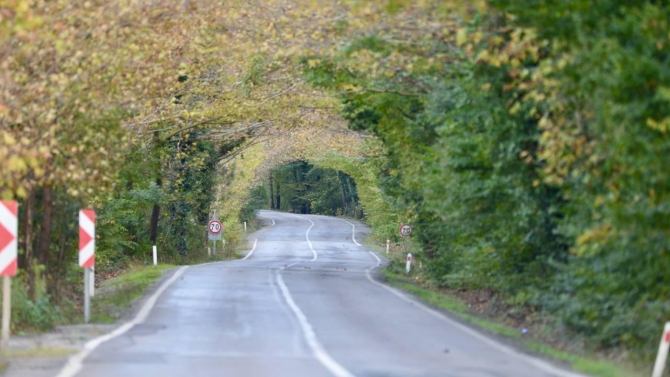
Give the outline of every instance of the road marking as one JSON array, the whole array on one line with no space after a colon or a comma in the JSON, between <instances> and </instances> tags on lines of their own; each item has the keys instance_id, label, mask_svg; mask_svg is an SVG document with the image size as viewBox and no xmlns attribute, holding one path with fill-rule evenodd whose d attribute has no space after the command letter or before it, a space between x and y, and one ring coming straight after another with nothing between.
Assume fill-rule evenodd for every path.
<instances>
[{"instance_id":1,"label":"road marking","mask_svg":"<svg viewBox=\"0 0 670 377\"><path fill-rule=\"evenodd\" d=\"M232 260L217 261L213 262L202 263L195 265L193 265L193 267L197 267L210 265L215 264L221 264L237 262L242 261L247 259L252 255L255 250L257 243L258 239L255 239L252 248L245 256L245 257Z\"/></svg>"},{"instance_id":2,"label":"road marking","mask_svg":"<svg viewBox=\"0 0 670 377\"><path fill-rule=\"evenodd\" d=\"M371 277L370 272L374 267L372 267L366 270L366 275L369 281L385 289L405 301L414 305L425 312L453 326L499 350L509 355L522 360L544 371L552 374L557 377L586 377L583 375L571 372L560 369L546 362L521 353L511 348L499 343L485 335L475 330L452 319L440 312L427 306L421 302L398 290L375 280Z\"/></svg>"},{"instance_id":3,"label":"road marking","mask_svg":"<svg viewBox=\"0 0 670 377\"><path fill-rule=\"evenodd\" d=\"M293 351L297 354L305 354L308 352L305 348L303 344L300 340L302 336L302 331L300 327L300 324L297 319L292 313L289 309L285 301L280 297L278 288L275 282L275 274L272 270L268 275L269 284L273 293L274 297L281 309L293 326L294 331L293 334Z\"/></svg>"},{"instance_id":4,"label":"road marking","mask_svg":"<svg viewBox=\"0 0 670 377\"><path fill-rule=\"evenodd\" d=\"M286 302L296 317L302 330L304 338L311 349L314 355L320 363L334 375L337 377L354 377L354 375L347 370L333 359L326 351L317 338L313 328L302 311L294 301L280 273L277 272L277 282Z\"/></svg>"},{"instance_id":5,"label":"road marking","mask_svg":"<svg viewBox=\"0 0 670 377\"><path fill-rule=\"evenodd\" d=\"M343 221L351 225L352 227L352 239L355 244L359 246L364 246L362 245L356 241L355 236L355 224L343 219L337 219ZM368 250L368 251L377 261L377 265L375 266L380 266L382 262L380 258L373 252Z\"/></svg>"},{"instance_id":6,"label":"road marking","mask_svg":"<svg viewBox=\"0 0 670 377\"><path fill-rule=\"evenodd\" d=\"M308 219L307 219L311 224L306 233L306 239L312 252L313 252L313 257L311 261L316 261L317 257L318 257L317 253L313 247L313 246L309 238L309 233L312 228L315 224L314 222Z\"/></svg>"},{"instance_id":7,"label":"road marking","mask_svg":"<svg viewBox=\"0 0 670 377\"><path fill-rule=\"evenodd\" d=\"M86 343L81 351L70 358L57 377L71 377L76 375L82 368L84 360L101 344L124 334L136 325L143 322L155 305L160 295L184 273L188 266L184 266L178 269L171 278L162 284L144 304L134 319L126 323L109 333L91 340Z\"/></svg>"},{"instance_id":8,"label":"road marking","mask_svg":"<svg viewBox=\"0 0 670 377\"><path fill-rule=\"evenodd\" d=\"M313 254L312 262L316 260L318 256L309 238L309 233L311 229L315 226L315 223L311 220L301 216L300 216L295 215L299 218L304 219L310 222L311 224L307 231L305 236L309 246Z\"/></svg>"},{"instance_id":9,"label":"road marking","mask_svg":"<svg viewBox=\"0 0 670 377\"><path fill-rule=\"evenodd\" d=\"M246 256L241 259L241 260L245 260L249 258L253 253L257 245L257 243L258 239L255 239L254 242L252 249L248 252Z\"/></svg>"},{"instance_id":10,"label":"road marking","mask_svg":"<svg viewBox=\"0 0 670 377\"><path fill-rule=\"evenodd\" d=\"M256 216L261 217L269 219L272 221L272 226L276 225L275 224L275 220L273 218L265 216L259 214L259 215Z\"/></svg>"},{"instance_id":11,"label":"road marking","mask_svg":"<svg viewBox=\"0 0 670 377\"><path fill-rule=\"evenodd\" d=\"M352 227L352 239L354 243L358 246L362 246L361 244L356 241L355 234L355 224L352 223L346 220L341 219L337 219L343 221L351 225Z\"/></svg>"}]
</instances>

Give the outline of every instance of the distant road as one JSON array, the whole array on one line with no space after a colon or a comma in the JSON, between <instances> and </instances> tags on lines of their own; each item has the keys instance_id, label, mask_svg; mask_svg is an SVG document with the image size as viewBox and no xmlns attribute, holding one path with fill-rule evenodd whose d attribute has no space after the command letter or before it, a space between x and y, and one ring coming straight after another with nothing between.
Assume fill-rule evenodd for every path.
<instances>
[{"instance_id":1,"label":"distant road","mask_svg":"<svg viewBox=\"0 0 670 377\"><path fill-rule=\"evenodd\" d=\"M448 318L374 279L384 259L359 245L362 226L330 217L261 211L260 215L270 226L254 235L251 240L257 239L253 252L244 260L195 266L179 271L173 281L160 295L145 320L115 338L110 336L89 354L77 356L61 374L91 377L192 377L209 376L224 377L286 376L389 377L434 376L457 377L525 377L576 376L541 360L522 354Z\"/></svg>"}]
</instances>

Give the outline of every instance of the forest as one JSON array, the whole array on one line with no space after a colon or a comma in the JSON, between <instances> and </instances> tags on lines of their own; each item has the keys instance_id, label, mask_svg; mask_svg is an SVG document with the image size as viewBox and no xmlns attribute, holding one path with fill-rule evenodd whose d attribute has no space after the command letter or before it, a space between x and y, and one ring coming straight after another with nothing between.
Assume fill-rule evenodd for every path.
<instances>
[{"instance_id":1,"label":"forest","mask_svg":"<svg viewBox=\"0 0 670 377\"><path fill-rule=\"evenodd\" d=\"M645 361L654 356L663 322L670 320L670 8L664 1L582 0L403 1L390 0L326 2L301 0L165 2L159 8L123 0L106 2L17 0L0 2L0 198L19 200L20 283L12 314L21 329L46 329L63 320L65 306L78 304L80 270L76 264L78 209L92 206L98 214L96 267L102 274L124 269L131 262L149 263L149 249L156 243L174 263L196 263L206 257L206 222L215 210L223 220L231 252L244 242L240 223L253 221L257 208L360 218L373 228L370 242L398 241L397 228L401 222L412 223L429 284L441 288L491 291L513 306L548 315L563 332L582 337L595 349Z\"/></svg>"}]
</instances>

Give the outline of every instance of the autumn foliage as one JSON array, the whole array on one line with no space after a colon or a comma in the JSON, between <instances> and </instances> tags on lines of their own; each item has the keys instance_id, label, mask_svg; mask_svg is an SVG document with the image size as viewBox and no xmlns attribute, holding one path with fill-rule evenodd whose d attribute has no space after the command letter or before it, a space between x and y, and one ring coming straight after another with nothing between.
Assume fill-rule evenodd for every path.
<instances>
[{"instance_id":1,"label":"autumn foliage","mask_svg":"<svg viewBox=\"0 0 670 377\"><path fill-rule=\"evenodd\" d=\"M400 220L413 223L433 284L452 288L493 290L517 307L549 314L572 335L579 334L600 349L626 349L644 357L652 351L660 324L669 319L670 173L668 166L670 114L670 44L667 6L655 1L430 1L377 0L336 2L299 0L239 1L82 1L0 0L0 197L21 200L21 262L30 286L42 264L54 287L66 283L75 248L72 243L75 209L92 204L99 212L101 269L121 269L129 259L142 259L151 244L158 244L181 262L204 250L203 225L216 209L231 230L238 226L240 211L251 211L249 204L270 206L270 175L307 170L303 160L338 179L343 187L356 187L356 203L380 240L393 236ZM297 189L303 208L322 208L323 200Z\"/></svg>"}]
</instances>

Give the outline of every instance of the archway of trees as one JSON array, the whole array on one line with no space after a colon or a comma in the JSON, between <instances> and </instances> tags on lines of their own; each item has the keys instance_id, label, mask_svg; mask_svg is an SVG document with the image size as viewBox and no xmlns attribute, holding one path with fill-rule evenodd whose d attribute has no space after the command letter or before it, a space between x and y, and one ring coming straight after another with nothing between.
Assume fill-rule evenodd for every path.
<instances>
[{"instance_id":1,"label":"archway of trees","mask_svg":"<svg viewBox=\"0 0 670 377\"><path fill-rule=\"evenodd\" d=\"M232 234L240 234L239 216L263 182L304 164L346 174L355 184L361 212L379 238L392 236L400 219L416 225L415 237L428 257L427 278L432 284L459 289L488 289L525 310L550 312L563 327L605 349L624 349L642 357L652 354L658 324L668 319L670 271L670 171L667 166L670 136L669 8L661 1L577 0L566 2L544 0L434 1L217 0L144 2L127 0L20 0L0 2L0 198L20 200L20 263L27 296L43 310L81 279L76 268L76 211L90 205L98 210L98 266L101 272L121 269L129 260L146 258L153 243L182 263L204 248L203 227L212 211L220 215ZM291 206L275 201L275 207L303 211L305 202Z\"/></svg>"}]
</instances>

